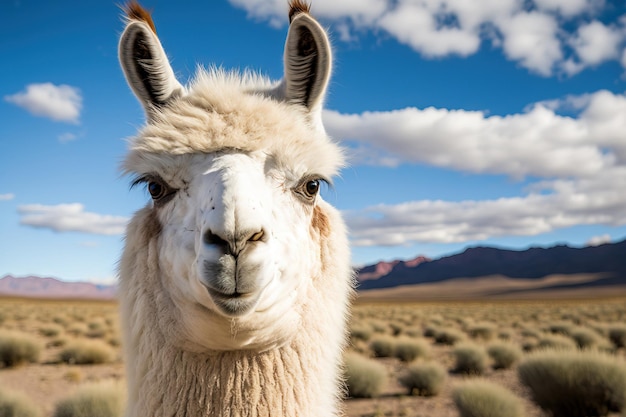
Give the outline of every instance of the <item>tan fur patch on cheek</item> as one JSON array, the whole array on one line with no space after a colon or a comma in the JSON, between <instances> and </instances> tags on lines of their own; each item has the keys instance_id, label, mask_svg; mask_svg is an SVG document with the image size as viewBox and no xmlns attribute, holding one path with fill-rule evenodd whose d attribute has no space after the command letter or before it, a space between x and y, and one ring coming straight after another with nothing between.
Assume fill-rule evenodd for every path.
<instances>
[{"instance_id":1,"label":"tan fur patch on cheek","mask_svg":"<svg viewBox=\"0 0 626 417\"><path fill-rule=\"evenodd\" d=\"M331 255L329 251L329 242L331 239L331 224L328 216L323 209L316 205L313 209L313 214L311 220L311 235L313 239L319 246L318 246L321 269L320 273L325 274L329 259Z\"/></svg>"},{"instance_id":2,"label":"tan fur patch on cheek","mask_svg":"<svg viewBox=\"0 0 626 417\"><path fill-rule=\"evenodd\" d=\"M319 206L315 206L313 210L313 214L312 218L311 225L319 234L321 238L328 238L330 234L330 224L329 220L327 216Z\"/></svg>"}]
</instances>

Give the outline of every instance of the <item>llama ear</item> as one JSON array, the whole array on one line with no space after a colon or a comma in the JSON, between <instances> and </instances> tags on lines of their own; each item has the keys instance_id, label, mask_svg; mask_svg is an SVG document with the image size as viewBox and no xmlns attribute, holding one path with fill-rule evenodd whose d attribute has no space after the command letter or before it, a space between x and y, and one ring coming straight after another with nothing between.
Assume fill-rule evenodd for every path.
<instances>
[{"instance_id":1,"label":"llama ear","mask_svg":"<svg viewBox=\"0 0 626 417\"><path fill-rule=\"evenodd\" d=\"M285 46L284 57L285 74L284 78L285 88L285 97L287 101L304 105L308 108L311 113L316 113L321 116L321 110L326 89L330 78L332 61L332 53L329 40L324 30L317 21L308 14L308 6L296 0L291 3L290 24Z\"/></svg>"},{"instance_id":2,"label":"llama ear","mask_svg":"<svg viewBox=\"0 0 626 417\"><path fill-rule=\"evenodd\" d=\"M183 88L176 78L165 53L158 38L150 15L136 3L131 3L128 7L127 13L129 17L129 22L121 36L119 44L119 60L129 85L144 107L149 118L151 117L155 109L165 104L171 98L182 94ZM132 7L139 7L139 13Z\"/></svg>"}]
</instances>

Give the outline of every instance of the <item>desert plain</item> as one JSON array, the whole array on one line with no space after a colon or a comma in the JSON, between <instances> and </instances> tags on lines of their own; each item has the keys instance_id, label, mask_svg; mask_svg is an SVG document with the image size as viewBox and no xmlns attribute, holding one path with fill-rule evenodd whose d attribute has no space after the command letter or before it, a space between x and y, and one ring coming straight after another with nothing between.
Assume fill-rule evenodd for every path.
<instances>
[{"instance_id":1,"label":"desert plain","mask_svg":"<svg viewBox=\"0 0 626 417\"><path fill-rule=\"evenodd\" d=\"M487 380L509 391L522 406L522 415L529 417L549 417L550 413L540 408L533 400L531 390L520 381L517 366L526 356L541 349L577 350L592 349L606 352L622 364L626 359L626 349L610 338L610 329L626 325L626 293L618 291L586 291L499 299L486 297L438 300L429 299L430 288L421 299L407 299L404 292L359 297L354 304L349 326L350 332L348 353L365 358L384 371L372 377L378 385L364 395L345 396L342 403L347 417L405 416L410 417L455 417L461 415L453 398L454 389L464 381ZM124 370L117 303L111 301L55 300L0 298L0 338L7 334L28 335L40 349L35 360L14 365L0 363L0 393L18 394L27 399L45 417L53 417L59 403L70 397L83 386L104 381L112 381L122 387L124 383ZM446 372L437 394L426 396L410 390L400 382L412 363L435 363ZM459 367L458 346L466 346L483 352L481 368L466 372ZM499 344L511 347L518 355L506 367L496 366L490 348ZM348 381L350 372L358 372L354 368L345 370ZM401 345L409 349L399 354ZM610 417L626 414L610 413Z\"/></svg>"}]
</instances>

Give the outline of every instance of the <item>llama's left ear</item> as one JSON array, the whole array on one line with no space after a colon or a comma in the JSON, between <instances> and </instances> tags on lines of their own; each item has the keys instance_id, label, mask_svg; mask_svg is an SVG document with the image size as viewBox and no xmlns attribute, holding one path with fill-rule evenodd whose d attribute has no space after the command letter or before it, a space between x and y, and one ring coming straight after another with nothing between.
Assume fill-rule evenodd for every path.
<instances>
[{"instance_id":1,"label":"llama's left ear","mask_svg":"<svg viewBox=\"0 0 626 417\"><path fill-rule=\"evenodd\" d=\"M153 114L154 110L160 107L173 97L182 94L183 88L176 78L163 48L159 40L150 14L134 0L125 7L128 19L128 23L119 41L119 59L129 85L143 106L149 119Z\"/></svg>"},{"instance_id":2,"label":"llama's left ear","mask_svg":"<svg viewBox=\"0 0 626 417\"><path fill-rule=\"evenodd\" d=\"M316 20L309 15L307 6L298 0L291 1L290 24L285 46L284 58L285 74L284 79L286 100L290 102L304 105L317 117L321 117L322 106L331 71L332 61L332 53L329 41L325 31Z\"/></svg>"}]
</instances>

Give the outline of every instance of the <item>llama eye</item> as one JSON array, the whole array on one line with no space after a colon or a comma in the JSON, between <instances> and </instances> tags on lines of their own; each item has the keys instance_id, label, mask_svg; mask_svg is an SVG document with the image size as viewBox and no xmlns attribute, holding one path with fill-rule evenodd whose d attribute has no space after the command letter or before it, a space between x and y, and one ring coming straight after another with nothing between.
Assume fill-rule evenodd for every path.
<instances>
[{"instance_id":1,"label":"llama eye","mask_svg":"<svg viewBox=\"0 0 626 417\"><path fill-rule=\"evenodd\" d=\"M148 183L147 187L148 191L153 199L157 200L161 198L165 195L165 187L161 184L157 182L152 181Z\"/></svg>"},{"instance_id":2,"label":"llama eye","mask_svg":"<svg viewBox=\"0 0 626 417\"><path fill-rule=\"evenodd\" d=\"M319 192L321 183L321 182L325 180L318 178L313 178L309 177L304 179L300 182L298 186L293 189L296 194L297 194L308 203L312 203Z\"/></svg>"},{"instance_id":3,"label":"llama eye","mask_svg":"<svg viewBox=\"0 0 626 417\"><path fill-rule=\"evenodd\" d=\"M145 184L147 190L155 204L164 204L173 198L177 191L178 190L172 188L156 174L146 174L135 179L131 184L131 188L141 184Z\"/></svg>"},{"instance_id":4,"label":"llama eye","mask_svg":"<svg viewBox=\"0 0 626 417\"><path fill-rule=\"evenodd\" d=\"M304 189L306 194L309 196L313 197L318 193L320 185L319 180L310 180L305 184L305 188Z\"/></svg>"}]
</instances>

